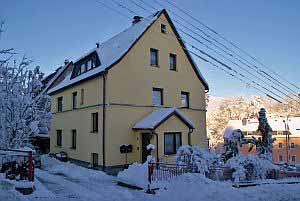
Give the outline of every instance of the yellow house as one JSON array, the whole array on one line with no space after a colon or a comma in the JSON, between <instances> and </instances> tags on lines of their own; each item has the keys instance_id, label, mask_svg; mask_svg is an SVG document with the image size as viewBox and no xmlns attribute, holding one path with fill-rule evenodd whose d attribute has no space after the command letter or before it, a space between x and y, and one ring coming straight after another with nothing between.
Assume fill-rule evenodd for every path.
<instances>
[{"instance_id":1,"label":"yellow house","mask_svg":"<svg viewBox=\"0 0 300 201\"><path fill-rule=\"evenodd\" d=\"M208 85L186 49L168 15L165 9L146 18L134 17L132 26L103 43L97 45L97 47L79 59L73 62L66 62L65 66L61 68L50 85L48 91L52 98L52 111L53 115L50 140L50 149L52 154L62 151L67 152L70 158L94 167L99 167L108 170L121 167L126 163L145 162L147 154L147 145L151 143L156 147L151 153L160 161L172 159L179 146L189 144L207 147L205 94L208 90ZM132 150L126 155L120 152L120 145L132 145Z\"/></svg>"}]
</instances>

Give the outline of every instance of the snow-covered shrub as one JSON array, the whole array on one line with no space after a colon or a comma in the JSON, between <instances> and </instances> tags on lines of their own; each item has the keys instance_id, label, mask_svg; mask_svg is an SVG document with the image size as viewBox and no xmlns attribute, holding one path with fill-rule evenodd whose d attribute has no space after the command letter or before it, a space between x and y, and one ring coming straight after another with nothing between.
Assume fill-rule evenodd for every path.
<instances>
[{"instance_id":1,"label":"snow-covered shrub","mask_svg":"<svg viewBox=\"0 0 300 201\"><path fill-rule=\"evenodd\" d=\"M12 60L8 60L4 63L0 63L0 141L0 146L6 148L19 148L25 145L29 142L31 137L33 137L39 133L39 129L41 126L50 122L51 114L48 110L50 103L50 98L48 95L41 93L42 89L42 82L43 74L38 66L32 70L29 69L30 60L24 58L19 64ZM0 53L0 61L2 57Z\"/></svg>"},{"instance_id":2,"label":"snow-covered shrub","mask_svg":"<svg viewBox=\"0 0 300 201\"><path fill-rule=\"evenodd\" d=\"M203 174L209 171L209 168L213 167L217 165L218 159L215 153L211 152L207 149L196 146L194 146L184 145L179 148L176 155L176 163L180 165L187 165L193 169L193 171L202 173Z\"/></svg>"},{"instance_id":3,"label":"snow-covered shrub","mask_svg":"<svg viewBox=\"0 0 300 201\"><path fill-rule=\"evenodd\" d=\"M241 131L240 129L234 130L229 127L227 128L226 129L224 135L224 147L225 151L223 155L224 156L224 160L226 161L231 158L239 154L239 147L243 142L244 136Z\"/></svg>"},{"instance_id":4,"label":"snow-covered shrub","mask_svg":"<svg viewBox=\"0 0 300 201\"><path fill-rule=\"evenodd\" d=\"M268 160L264 159L261 158L256 155L246 155L248 156L241 155L237 155L237 156L230 158L225 165L229 167L234 171L232 176L235 182L243 181L245 180L264 179L266 176L268 171L276 169L278 169L278 167Z\"/></svg>"}]
</instances>

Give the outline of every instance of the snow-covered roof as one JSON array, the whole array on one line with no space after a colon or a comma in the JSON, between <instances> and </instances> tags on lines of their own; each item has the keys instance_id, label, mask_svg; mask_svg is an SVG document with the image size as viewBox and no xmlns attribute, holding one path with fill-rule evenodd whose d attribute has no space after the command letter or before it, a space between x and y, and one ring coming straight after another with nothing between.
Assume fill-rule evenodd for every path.
<instances>
[{"instance_id":1,"label":"snow-covered roof","mask_svg":"<svg viewBox=\"0 0 300 201\"><path fill-rule=\"evenodd\" d=\"M59 83L59 84L52 88L48 92L49 94L88 78L99 74L103 72L111 66L118 62L129 50L135 43L143 34L155 21L159 17L162 12L167 12L164 10L160 10L162 11L157 12L149 17L143 18L138 22L134 24L122 32L116 35L107 41L100 44L99 48L95 48L85 54L73 62L75 63L80 60L92 53L96 51L100 61L101 65L78 76L74 78L71 78L71 72L66 76L64 80ZM200 80L204 85L206 90L208 90L208 84L204 78L196 64L191 56L188 51L185 51L193 65L194 69Z\"/></svg>"},{"instance_id":2,"label":"snow-covered roof","mask_svg":"<svg viewBox=\"0 0 300 201\"><path fill-rule=\"evenodd\" d=\"M144 18L139 22L134 24L122 32L116 35L107 41L100 44L99 48L95 48L90 51L83 56L77 59L74 63L75 63L95 51L96 51L100 60L101 65L72 79L71 78L71 73L60 83L56 86L50 89L47 93L51 93L70 85L85 79L92 76L96 75L104 71L109 67L119 60L131 47L136 41L146 30L157 18L161 11L160 11L146 18Z\"/></svg>"},{"instance_id":3,"label":"snow-covered roof","mask_svg":"<svg viewBox=\"0 0 300 201\"><path fill-rule=\"evenodd\" d=\"M47 83L46 84L45 88L43 89L42 93L46 92L49 88L54 82L61 74L61 73L65 71L65 69L72 63L70 62L66 64L60 68L59 69L56 73L55 71L55 74L51 80ZM48 94L51 89L47 92Z\"/></svg>"},{"instance_id":4,"label":"snow-covered roof","mask_svg":"<svg viewBox=\"0 0 300 201\"><path fill-rule=\"evenodd\" d=\"M290 117L289 116L288 121L286 121L286 118L280 117L276 118L268 118L268 122L273 131L285 131L287 130L285 121L286 123L287 122L288 128L291 134L291 135L300 137L300 117ZM258 119L247 119L246 123L244 126L242 120L229 120L229 121L224 133L224 137L226 137L231 131L239 129L242 131L247 132L253 132L257 131L258 127L259 124Z\"/></svg>"},{"instance_id":5,"label":"snow-covered roof","mask_svg":"<svg viewBox=\"0 0 300 201\"><path fill-rule=\"evenodd\" d=\"M148 115L136 123L133 127L133 129L154 129L158 126L164 121L173 115L175 115L179 117L188 127L192 129L196 127L195 126L193 122L185 115L178 109L174 108L162 108L153 111Z\"/></svg>"}]
</instances>

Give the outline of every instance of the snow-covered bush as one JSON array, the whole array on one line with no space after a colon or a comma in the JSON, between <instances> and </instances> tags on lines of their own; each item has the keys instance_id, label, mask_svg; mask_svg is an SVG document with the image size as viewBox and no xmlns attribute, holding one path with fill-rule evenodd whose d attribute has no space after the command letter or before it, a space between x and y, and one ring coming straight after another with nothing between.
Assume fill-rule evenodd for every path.
<instances>
[{"instance_id":1,"label":"snow-covered bush","mask_svg":"<svg viewBox=\"0 0 300 201\"><path fill-rule=\"evenodd\" d=\"M176 155L176 163L180 165L187 165L193 169L193 171L198 172L204 174L209 171L209 168L214 167L218 162L218 158L215 153L211 152L207 149L196 146L194 146L184 145L179 148Z\"/></svg>"},{"instance_id":2,"label":"snow-covered bush","mask_svg":"<svg viewBox=\"0 0 300 201\"><path fill-rule=\"evenodd\" d=\"M226 161L231 158L239 154L239 147L243 142L244 136L241 130L240 129L234 130L229 127L225 130L224 137L224 147L225 151L223 155L225 160Z\"/></svg>"},{"instance_id":3,"label":"snow-covered bush","mask_svg":"<svg viewBox=\"0 0 300 201\"><path fill-rule=\"evenodd\" d=\"M236 156L231 158L227 161L226 166L227 166L234 171L232 176L235 182L237 182L247 180L260 179L264 179L266 176L268 171L276 169L278 169L278 167L268 160L264 159L261 158L256 155L248 155L246 156L242 155L238 155Z\"/></svg>"}]
</instances>

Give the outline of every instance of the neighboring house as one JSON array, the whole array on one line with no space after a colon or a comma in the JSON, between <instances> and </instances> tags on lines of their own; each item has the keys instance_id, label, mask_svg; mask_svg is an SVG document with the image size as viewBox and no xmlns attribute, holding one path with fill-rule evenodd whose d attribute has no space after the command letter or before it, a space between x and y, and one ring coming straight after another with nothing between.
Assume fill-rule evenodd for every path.
<instances>
[{"instance_id":1,"label":"neighboring house","mask_svg":"<svg viewBox=\"0 0 300 201\"><path fill-rule=\"evenodd\" d=\"M300 164L300 117L290 117L286 118L280 117L275 118L268 118L268 122L273 131L272 134L273 138L277 138L276 139L273 145L273 161L276 163L281 163ZM240 129L243 133L246 138L251 138L253 135L257 138L261 137L257 134L257 130L259 123L257 119L245 119L243 120L230 120L227 127L225 131L228 130L233 130ZM241 154L254 154L256 151L255 147L251 152L248 152L249 148L249 145L243 145L240 149Z\"/></svg>"},{"instance_id":2,"label":"neighboring house","mask_svg":"<svg viewBox=\"0 0 300 201\"><path fill-rule=\"evenodd\" d=\"M48 121L41 121L39 125L39 133L31 137L31 142L34 147L41 153L49 153L50 149L50 125ZM63 67L58 67L54 72L48 75L42 79L42 82L43 86L41 92L42 94L46 93L49 88L56 78ZM51 107L47 108L49 112L50 112ZM65 65L69 62L65 61Z\"/></svg>"},{"instance_id":3,"label":"neighboring house","mask_svg":"<svg viewBox=\"0 0 300 201\"><path fill-rule=\"evenodd\" d=\"M91 166L109 169L121 167L125 164L125 155L120 153L120 145L127 144L132 145L133 149L128 155L128 163L139 162L145 162L147 157L147 145L151 143L156 146L152 153L158 160L168 160L173 157L179 146L190 143L207 147L205 94L208 90L208 85L181 41L177 39L178 34L166 11L162 10L146 18L135 16L132 26L103 43L76 61L70 62L60 70L60 74L54 82L49 87L48 93L52 98L52 109L53 117L52 121L50 146L52 154L62 151L67 152L70 158Z\"/></svg>"}]
</instances>

